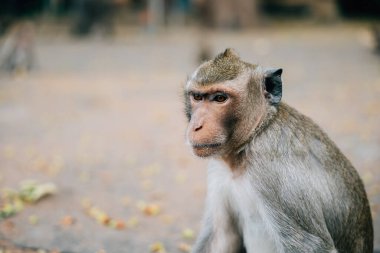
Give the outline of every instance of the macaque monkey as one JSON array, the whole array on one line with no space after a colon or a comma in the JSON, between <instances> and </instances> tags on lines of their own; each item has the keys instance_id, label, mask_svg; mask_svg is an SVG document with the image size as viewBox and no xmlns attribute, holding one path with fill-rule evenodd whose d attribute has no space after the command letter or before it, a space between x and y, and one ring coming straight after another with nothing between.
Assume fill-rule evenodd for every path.
<instances>
[{"instance_id":1,"label":"macaque monkey","mask_svg":"<svg viewBox=\"0 0 380 253\"><path fill-rule=\"evenodd\" d=\"M208 185L206 205L202 228L193 249L192 253L272 253L276 252L307 253L373 253L373 229L369 204L363 184L356 171L349 161L321 129L310 119L281 101L282 93L282 69L267 69L242 61L236 53L229 48L214 59L203 63L191 76L184 87L185 103L185 112L189 122L186 134L188 143L197 157L210 158L208 173Z\"/></svg>"}]
</instances>

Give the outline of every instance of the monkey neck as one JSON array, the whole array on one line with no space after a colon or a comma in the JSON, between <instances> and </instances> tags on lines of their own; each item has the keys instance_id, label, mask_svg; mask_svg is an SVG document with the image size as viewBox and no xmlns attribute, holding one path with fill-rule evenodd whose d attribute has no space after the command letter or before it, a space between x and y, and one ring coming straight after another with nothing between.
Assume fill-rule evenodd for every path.
<instances>
[{"instance_id":1,"label":"monkey neck","mask_svg":"<svg viewBox=\"0 0 380 253\"><path fill-rule=\"evenodd\" d=\"M252 145L251 145L255 138L256 138L270 125L278 111L278 108L272 107L274 106L270 106L264 112L252 120L252 127L248 130L250 130L249 134L246 134L247 138L246 139L236 143L240 144L233 146L233 148L223 154L221 158L230 168L233 172L239 174L243 173L247 166L248 159L247 158L249 155Z\"/></svg>"},{"instance_id":2,"label":"monkey neck","mask_svg":"<svg viewBox=\"0 0 380 253\"><path fill-rule=\"evenodd\" d=\"M257 125L257 126L253 131L250 139L249 142L250 143L264 131L273 121L275 117L275 116L278 112L279 108L277 107L272 106L268 106L268 108L266 112L261 119ZM279 107L282 106L282 103L280 103Z\"/></svg>"},{"instance_id":3,"label":"monkey neck","mask_svg":"<svg viewBox=\"0 0 380 253\"><path fill-rule=\"evenodd\" d=\"M221 157L224 162L226 163L233 173L237 176L243 174L245 170L247 161L246 156L245 150L240 151L242 152L236 153L230 153L226 154Z\"/></svg>"}]
</instances>

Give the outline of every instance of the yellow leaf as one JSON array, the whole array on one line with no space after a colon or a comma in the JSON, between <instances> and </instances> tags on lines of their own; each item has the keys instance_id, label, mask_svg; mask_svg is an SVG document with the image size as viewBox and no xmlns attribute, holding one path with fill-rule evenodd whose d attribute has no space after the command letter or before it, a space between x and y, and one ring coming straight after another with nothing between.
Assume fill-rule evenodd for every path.
<instances>
[{"instance_id":1,"label":"yellow leaf","mask_svg":"<svg viewBox=\"0 0 380 253\"><path fill-rule=\"evenodd\" d=\"M185 252L186 253L191 251L191 246L188 244L184 243L180 243L178 246L178 248L181 252Z\"/></svg>"},{"instance_id":2,"label":"yellow leaf","mask_svg":"<svg viewBox=\"0 0 380 253\"><path fill-rule=\"evenodd\" d=\"M157 242L153 243L150 247L150 251L153 253L166 253L166 251L164 245L160 242Z\"/></svg>"},{"instance_id":3,"label":"yellow leaf","mask_svg":"<svg viewBox=\"0 0 380 253\"><path fill-rule=\"evenodd\" d=\"M183 230L182 233L182 237L185 239L194 239L194 235L195 235L194 231L191 229L187 228Z\"/></svg>"}]
</instances>

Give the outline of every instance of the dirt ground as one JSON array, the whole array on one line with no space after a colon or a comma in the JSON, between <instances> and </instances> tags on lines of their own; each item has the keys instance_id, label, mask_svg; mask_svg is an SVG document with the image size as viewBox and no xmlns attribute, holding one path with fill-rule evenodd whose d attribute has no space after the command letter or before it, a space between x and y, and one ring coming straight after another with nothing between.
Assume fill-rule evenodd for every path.
<instances>
[{"instance_id":1,"label":"dirt ground","mask_svg":"<svg viewBox=\"0 0 380 253\"><path fill-rule=\"evenodd\" d=\"M22 181L32 179L42 183L51 182L57 186L57 193L25 208L16 214L0 221L0 252L131 252L150 252L151 246L164 247L167 252L186 252L188 246L192 245L200 224L206 188L206 160L200 160L192 155L184 140L186 122L181 99L181 87L197 65L199 41L205 36L195 29L183 30L178 28L153 34L133 29L120 32L113 39L105 39L98 36L79 40L71 38L60 30L54 31L40 28L37 40L37 69L30 73L20 72L9 75L2 72L0 79L0 191L8 188L17 189ZM355 166L362 177L370 198L375 225L376 248L380 248L380 167L380 57L372 52L370 32L364 24L338 24L326 26L303 26L283 25L241 32L212 32L206 36L214 54L228 47L233 47L245 60L269 67L282 67L284 71L283 100L314 119L329 134ZM118 229L101 219L104 215L119 223Z\"/></svg>"}]
</instances>

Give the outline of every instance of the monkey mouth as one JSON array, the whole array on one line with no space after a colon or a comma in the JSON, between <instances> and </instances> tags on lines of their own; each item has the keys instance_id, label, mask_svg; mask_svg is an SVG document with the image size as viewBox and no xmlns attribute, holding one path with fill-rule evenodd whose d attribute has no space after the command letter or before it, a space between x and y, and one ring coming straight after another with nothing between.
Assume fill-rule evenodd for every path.
<instances>
[{"instance_id":1,"label":"monkey mouth","mask_svg":"<svg viewBox=\"0 0 380 253\"><path fill-rule=\"evenodd\" d=\"M222 145L221 143L212 143L208 144L194 144L192 145L194 154L199 157L201 157L205 158L213 155L217 153L219 149Z\"/></svg>"},{"instance_id":2,"label":"monkey mouth","mask_svg":"<svg viewBox=\"0 0 380 253\"><path fill-rule=\"evenodd\" d=\"M215 148L219 147L223 144L219 143L211 143L209 144L194 144L191 146L195 149L200 149Z\"/></svg>"}]
</instances>

